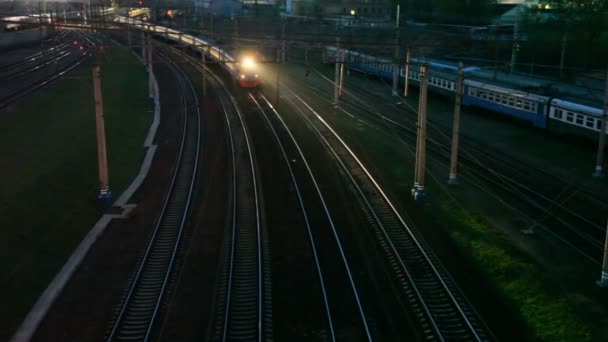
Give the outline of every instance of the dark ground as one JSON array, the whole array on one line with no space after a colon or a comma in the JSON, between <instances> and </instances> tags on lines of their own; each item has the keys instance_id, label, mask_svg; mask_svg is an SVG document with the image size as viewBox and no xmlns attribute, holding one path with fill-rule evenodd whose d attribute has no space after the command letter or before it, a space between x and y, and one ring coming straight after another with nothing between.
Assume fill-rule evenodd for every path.
<instances>
[{"instance_id":1,"label":"dark ground","mask_svg":"<svg viewBox=\"0 0 608 342\"><path fill-rule=\"evenodd\" d=\"M33 338L36 341L87 341L102 340L127 285L128 280L135 268L136 263L147 241L147 237L153 225L153 220L161 208L164 195L171 177L181 132L182 115L179 106L181 102L175 86L171 86L175 81L165 68L158 67L156 71L160 87L161 105L161 121L156 138L158 149L148 176L140 188L129 202L138 204L129 219L112 221L105 232L93 246L89 253L41 324Z\"/></svg>"}]
</instances>

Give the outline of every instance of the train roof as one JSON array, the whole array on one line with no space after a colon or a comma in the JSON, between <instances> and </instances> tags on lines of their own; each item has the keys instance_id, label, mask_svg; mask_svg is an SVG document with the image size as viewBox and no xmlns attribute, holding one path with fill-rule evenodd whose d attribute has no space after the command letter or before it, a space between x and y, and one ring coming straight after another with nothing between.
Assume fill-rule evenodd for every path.
<instances>
[{"instance_id":1,"label":"train roof","mask_svg":"<svg viewBox=\"0 0 608 342\"><path fill-rule=\"evenodd\" d=\"M464 84L496 92L506 93L512 96L523 97L534 100L539 101L545 101L549 100L549 97L535 94L523 91L501 86L485 82L481 82L469 79L465 79Z\"/></svg>"}]
</instances>

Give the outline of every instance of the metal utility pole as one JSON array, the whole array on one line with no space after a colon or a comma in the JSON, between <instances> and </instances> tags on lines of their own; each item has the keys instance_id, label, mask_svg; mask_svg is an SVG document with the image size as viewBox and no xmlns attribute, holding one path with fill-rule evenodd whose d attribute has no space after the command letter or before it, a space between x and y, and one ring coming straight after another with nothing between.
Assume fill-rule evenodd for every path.
<instances>
[{"instance_id":1,"label":"metal utility pole","mask_svg":"<svg viewBox=\"0 0 608 342\"><path fill-rule=\"evenodd\" d=\"M342 50L341 56L340 71L339 93L340 98L341 97L343 92L344 74L345 64L345 60L346 50Z\"/></svg>"},{"instance_id":2,"label":"metal utility pole","mask_svg":"<svg viewBox=\"0 0 608 342\"><path fill-rule=\"evenodd\" d=\"M103 110L103 104L101 82L100 68L99 64L93 64L93 75L94 97L96 117L96 127L97 141L98 159L100 186L100 191L98 197L101 207L105 208L110 205L112 195L109 186L109 182L107 160L107 154L105 136L105 130Z\"/></svg>"},{"instance_id":3,"label":"metal utility pole","mask_svg":"<svg viewBox=\"0 0 608 342\"><path fill-rule=\"evenodd\" d=\"M458 68L458 73L456 82L455 87L455 101L454 116L453 125L452 140L451 159L449 180L448 183L451 184L458 184L457 177L457 169L458 149L459 141L460 119L461 103L462 93L463 71L463 63L459 61Z\"/></svg>"},{"instance_id":4,"label":"metal utility pole","mask_svg":"<svg viewBox=\"0 0 608 342\"><path fill-rule=\"evenodd\" d=\"M334 90L334 106L337 106L339 103L339 92L340 74L339 57L338 58L340 51L339 47L340 45L340 39L338 36L336 39L336 48L334 56L335 68Z\"/></svg>"},{"instance_id":5,"label":"metal utility pole","mask_svg":"<svg viewBox=\"0 0 608 342\"><path fill-rule=\"evenodd\" d=\"M132 47L132 41L130 25L126 25L127 29L128 46L130 50Z\"/></svg>"},{"instance_id":6,"label":"metal utility pole","mask_svg":"<svg viewBox=\"0 0 608 342\"><path fill-rule=\"evenodd\" d=\"M239 32L238 31L238 18L235 14L233 25L234 23L233 30L234 39L236 50L238 51Z\"/></svg>"},{"instance_id":7,"label":"metal utility pole","mask_svg":"<svg viewBox=\"0 0 608 342\"><path fill-rule=\"evenodd\" d=\"M595 178L603 177L603 170L604 148L604 144L606 132L606 122L608 118L608 70L607 75L605 89L605 94L603 112L602 116L601 129L599 136L598 150L597 155L595 171L593 175Z\"/></svg>"},{"instance_id":8,"label":"metal utility pole","mask_svg":"<svg viewBox=\"0 0 608 342\"><path fill-rule=\"evenodd\" d=\"M561 51L560 58L559 74L561 79L563 76L563 72L565 61L565 57L567 41L567 32L565 32L562 37Z\"/></svg>"},{"instance_id":9,"label":"metal utility pole","mask_svg":"<svg viewBox=\"0 0 608 342\"><path fill-rule=\"evenodd\" d=\"M395 47L393 64L392 66L393 77L392 96L398 96L398 92L399 68L398 62L399 58L399 24L400 10L400 6L398 3L397 8L396 16L395 31Z\"/></svg>"},{"instance_id":10,"label":"metal utility pole","mask_svg":"<svg viewBox=\"0 0 608 342\"><path fill-rule=\"evenodd\" d=\"M493 78L494 82L497 78L498 60L498 34L497 27L498 26L494 25L492 30L494 34L494 67Z\"/></svg>"},{"instance_id":11,"label":"metal utility pole","mask_svg":"<svg viewBox=\"0 0 608 342\"><path fill-rule=\"evenodd\" d=\"M607 231L605 240L604 255L603 260L602 271L600 281L598 281L598 285L601 287L608 287L608 225L607 227Z\"/></svg>"},{"instance_id":12,"label":"metal utility pole","mask_svg":"<svg viewBox=\"0 0 608 342\"><path fill-rule=\"evenodd\" d=\"M280 98L280 85L281 67L281 63L277 63L277 69L276 88L276 100L275 102L278 110Z\"/></svg>"},{"instance_id":13,"label":"metal utility pole","mask_svg":"<svg viewBox=\"0 0 608 342\"><path fill-rule=\"evenodd\" d=\"M404 89L404 96L407 97L408 95L409 76L410 56L410 50L408 46L406 53L405 72L405 77L404 84L405 82Z\"/></svg>"},{"instance_id":14,"label":"metal utility pole","mask_svg":"<svg viewBox=\"0 0 608 342\"><path fill-rule=\"evenodd\" d=\"M286 59L286 24L285 20L282 20L281 39L281 63L285 63Z\"/></svg>"},{"instance_id":15,"label":"metal utility pole","mask_svg":"<svg viewBox=\"0 0 608 342\"><path fill-rule=\"evenodd\" d=\"M425 196L424 183L425 178L426 144L426 120L428 77L428 68L426 64L423 64L420 69L421 76L418 115L418 129L417 140L416 157L415 180L414 186L412 189L412 194L415 200L420 201L424 200Z\"/></svg>"},{"instance_id":16,"label":"metal utility pole","mask_svg":"<svg viewBox=\"0 0 608 342\"><path fill-rule=\"evenodd\" d=\"M146 35L145 31L142 31L141 35L142 53L141 51L142 57L142 59L144 66L147 66L147 60L146 55L147 57L146 48Z\"/></svg>"},{"instance_id":17,"label":"metal utility pole","mask_svg":"<svg viewBox=\"0 0 608 342\"><path fill-rule=\"evenodd\" d=\"M201 73L202 77L203 92L203 96L206 96L207 94L207 82L205 73L206 61L206 53L208 53L208 46L206 46L206 52L201 51L201 62L203 66L203 69Z\"/></svg>"},{"instance_id":18,"label":"metal utility pole","mask_svg":"<svg viewBox=\"0 0 608 342\"><path fill-rule=\"evenodd\" d=\"M519 10L518 13L514 27L514 31L513 42L511 59L510 70L511 75L514 71L517 60L517 56L519 51L519 19L520 21Z\"/></svg>"},{"instance_id":19,"label":"metal utility pole","mask_svg":"<svg viewBox=\"0 0 608 342\"><path fill-rule=\"evenodd\" d=\"M153 71L153 59L152 48L153 50L152 41L152 36L150 33L147 37L147 46L148 44L147 53L148 66L149 84L149 98L152 100L154 97Z\"/></svg>"}]
</instances>

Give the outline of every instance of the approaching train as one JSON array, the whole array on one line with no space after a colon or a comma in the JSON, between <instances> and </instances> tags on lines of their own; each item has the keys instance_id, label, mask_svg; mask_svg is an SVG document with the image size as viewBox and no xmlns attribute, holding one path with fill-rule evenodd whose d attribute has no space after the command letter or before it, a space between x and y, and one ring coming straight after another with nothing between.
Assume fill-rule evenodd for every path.
<instances>
[{"instance_id":1,"label":"approaching train","mask_svg":"<svg viewBox=\"0 0 608 342\"><path fill-rule=\"evenodd\" d=\"M134 19L121 16L117 16L115 21L125 24L134 26L141 30L143 30L161 35L173 41L190 45L192 49L197 51L202 54L203 53L217 63L231 75L238 83L241 87L250 88L254 88L260 86L261 81L259 71L259 67L254 54L244 54L235 58L227 51L216 46L200 38L192 36L170 28L151 24L144 21Z\"/></svg>"},{"instance_id":2,"label":"approaching train","mask_svg":"<svg viewBox=\"0 0 608 342\"><path fill-rule=\"evenodd\" d=\"M530 93L504 86L473 79L473 73L479 68L473 67L463 68L464 75L462 104L474 106L527 121L540 128L547 128L553 131L580 135L594 139L598 137L601 127L602 110L597 108L561 99ZM457 67L439 62L411 58L412 64L420 64L424 62L429 65L430 73L428 81L430 91L446 94L454 94L456 77ZM351 69L391 79L393 66L390 60L375 57L348 50L340 50L344 51L346 66ZM410 67L408 78L415 84L420 83L420 72ZM327 60L332 61L336 59L336 47L325 47ZM400 66L399 74L401 78L405 78L405 66Z\"/></svg>"}]
</instances>

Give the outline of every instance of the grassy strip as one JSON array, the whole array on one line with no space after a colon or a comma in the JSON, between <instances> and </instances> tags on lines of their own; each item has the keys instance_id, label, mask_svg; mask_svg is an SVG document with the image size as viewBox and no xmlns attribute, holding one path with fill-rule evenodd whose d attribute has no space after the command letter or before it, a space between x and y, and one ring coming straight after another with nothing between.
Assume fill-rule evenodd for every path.
<instances>
[{"instance_id":1,"label":"grassy strip","mask_svg":"<svg viewBox=\"0 0 608 342\"><path fill-rule=\"evenodd\" d=\"M541 275L543 271L535 265L518 256L516 251L509 247L509 242L500 237L481 217L457 206L453 201L443 200L437 206L443 217L450 221L451 227L458 227L451 235L461 247L469 251L477 262L481 265L504 292L520 309L521 314L533 330L539 340L548 341L587 341L591 340L590 328L579 319L571 308L567 300L560 297L548 289Z\"/></svg>"},{"instance_id":2,"label":"grassy strip","mask_svg":"<svg viewBox=\"0 0 608 342\"><path fill-rule=\"evenodd\" d=\"M81 239L100 215L97 205L98 182L96 140L91 67L90 63L86 63L51 86L37 93L0 116L0 177L3 181L0 194L0 280L3 284L0 299L4 308L0 314L0 340L8 339L37 298ZM152 119L151 107L147 99L147 86L145 70L128 50L108 49L106 62L102 67L102 81L111 187L115 195L120 194L137 173L143 156L142 144Z\"/></svg>"}]
</instances>

